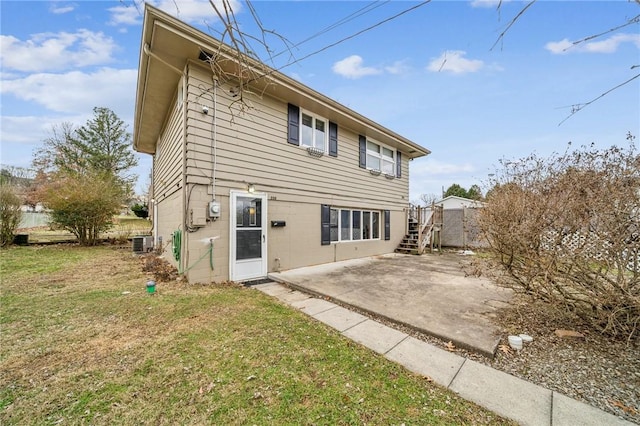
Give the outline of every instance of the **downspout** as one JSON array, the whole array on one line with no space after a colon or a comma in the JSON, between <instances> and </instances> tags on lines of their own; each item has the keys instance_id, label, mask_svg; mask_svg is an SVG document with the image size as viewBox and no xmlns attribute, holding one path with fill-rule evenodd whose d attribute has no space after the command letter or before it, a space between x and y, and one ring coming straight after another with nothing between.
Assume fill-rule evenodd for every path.
<instances>
[{"instance_id":1,"label":"downspout","mask_svg":"<svg viewBox=\"0 0 640 426\"><path fill-rule=\"evenodd\" d=\"M152 159L151 185L151 193L150 206L152 213L152 224L153 246L156 251L162 252L162 247L160 247L160 244L158 232L158 225L157 221L158 217L158 204L155 195L155 153Z\"/></svg>"},{"instance_id":2,"label":"downspout","mask_svg":"<svg viewBox=\"0 0 640 426\"><path fill-rule=\"evenodd\" d=\"M179 74L183 76L185 75L184 71L177 68L161 58L150 50L150 47L146 42L143 46L143 50L145 54L146 54L150 57L155 59L162 63L166 66L170 68Z\"/></svg>"},{"instance_id":3,"label":"downspout","mask_svg":"<svg viewBox=\"0 0 640 426\"><path fill-rule=\"evenodd\" d=\"M212 201L216 202L216 182L217 160L217 96L218 80L215 74L212 76L213 84L213 110L212 133L213 153L213 157L212 161L213 165L212 176Z\"/></svg>"}]
</instances>

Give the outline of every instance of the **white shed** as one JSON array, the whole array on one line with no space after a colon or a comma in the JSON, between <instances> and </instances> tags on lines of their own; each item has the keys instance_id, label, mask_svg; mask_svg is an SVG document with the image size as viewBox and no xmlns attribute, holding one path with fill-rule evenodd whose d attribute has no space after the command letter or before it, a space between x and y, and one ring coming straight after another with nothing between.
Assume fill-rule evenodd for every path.
<instances>
[{"instance_id":1,"label":"white shed","mask_svg":"<svg viewBox=\"0 0 640 426\"><path fill-rule=\"evenodd\" d=\"M444 210L456 209L469 208L476 208L483 207L484 203L480 201L465 198L451 195L444 198L435 202L436 205L442 206Z\"/></svg>"}]
</instances>

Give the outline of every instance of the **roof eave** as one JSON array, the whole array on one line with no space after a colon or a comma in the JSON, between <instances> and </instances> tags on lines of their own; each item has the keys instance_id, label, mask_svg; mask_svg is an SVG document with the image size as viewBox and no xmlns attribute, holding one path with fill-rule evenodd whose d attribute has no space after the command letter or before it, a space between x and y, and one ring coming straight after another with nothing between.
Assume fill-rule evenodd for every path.
<instances>
[{"instance_id":1,"label":"roof eave","mask_svg":"<svg viewBox=\"0 0 640 426\"><path fill-rule=\"evenodd\" d=\"M180 70L184 70L188 61L198 59L192 54L201 50L218 52L229 57L233 54L229 47L210 36L184 23L154 7L146 3L140 51L134 123L134 150L154 155L164 119L172 101ZM392 141L394 145L410 158L416 158L430 154L429 150L373 121L330 98L277 71L269 69L267 80L272 83L266 93L289 102L299 101L302 106L311 106L315 109L321 109L327 117L369 137ZM247 58L247 62L253 66L264 69L263 65L251 58ZM161 60L154 52L160 55L164 53L171 63ZM173 50L162 44L170 44L177 48ZM156 65L153 61L164 62Z\"/></svg>"}]
</instances>

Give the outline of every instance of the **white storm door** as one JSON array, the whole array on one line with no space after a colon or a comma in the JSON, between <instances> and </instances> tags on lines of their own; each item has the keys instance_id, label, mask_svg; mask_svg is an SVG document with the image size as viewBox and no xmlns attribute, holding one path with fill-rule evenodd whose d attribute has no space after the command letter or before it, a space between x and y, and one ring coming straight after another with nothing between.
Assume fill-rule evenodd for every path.
<instances>
[{"instance_id":1,"label":"white storm door","mask_svg":"<svg viewBox=\"0 0 640 426\"><path fill-rule=\"evenodd\" d=\"M231 199L230 259L230 277L233 282L266 277L267 273L266 233L267 203L266 194L253 194L246 192L231 191Z\"/></svg>"}]
</instances>

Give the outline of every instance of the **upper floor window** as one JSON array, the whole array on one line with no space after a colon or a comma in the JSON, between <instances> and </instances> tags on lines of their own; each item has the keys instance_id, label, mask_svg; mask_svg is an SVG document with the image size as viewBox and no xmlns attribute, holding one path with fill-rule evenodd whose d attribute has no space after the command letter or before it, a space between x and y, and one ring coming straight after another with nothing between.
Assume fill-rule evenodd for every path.
<instances>
[{"instance_id":1,"label":"upper floor window","mask_svg":"<svg viewBox=\"0 0 640 426\"><path fill-rule=\"evenodd\" d=\"M383 145L367 140L366 145L366 169L379 170L383 173L390 175L395 174L395 151Z\"/></svg>"},{"instance_id":2,"label":"upper floor window","mask_svg":"<svg viewBox=\"0 0 640 426\"><path fill-rule=\"evenodd\" d=\"M384 173L386 177L395 178L400 178L402 175L402 156L400 151L396 150L372 140L363 135L359 135L359 168L372 170L372 174L377 174ZM373 171L379 171L375 173Z\"/></svg>"},{"instance_id":3,"label":"upper floor window","mask_svg":"<svg viewBox=\"0 0 640 426\"><path fill-rule=\"evenodd\" d=\"M287 143L294 145L307 147L309 151L317 151L321 153L328 153L329 156L338 157L338 125L334 122L332 122L306 111L302 111L300 107L289 103L287 107Z\"/></svg>"},{"instance_id":4,"label":"upper floor window","mask_svg":"<svg viewBox=\"0 0 640 426\"><path fill-rule=\"evenodd\" d=\"M328 134L327 133L327 124L326 120L320 118L312 115L305 112L301 112L301 136L300 145L303 146L316 148L324 152L326 152Z\"/></svg>"}]
</instances>

